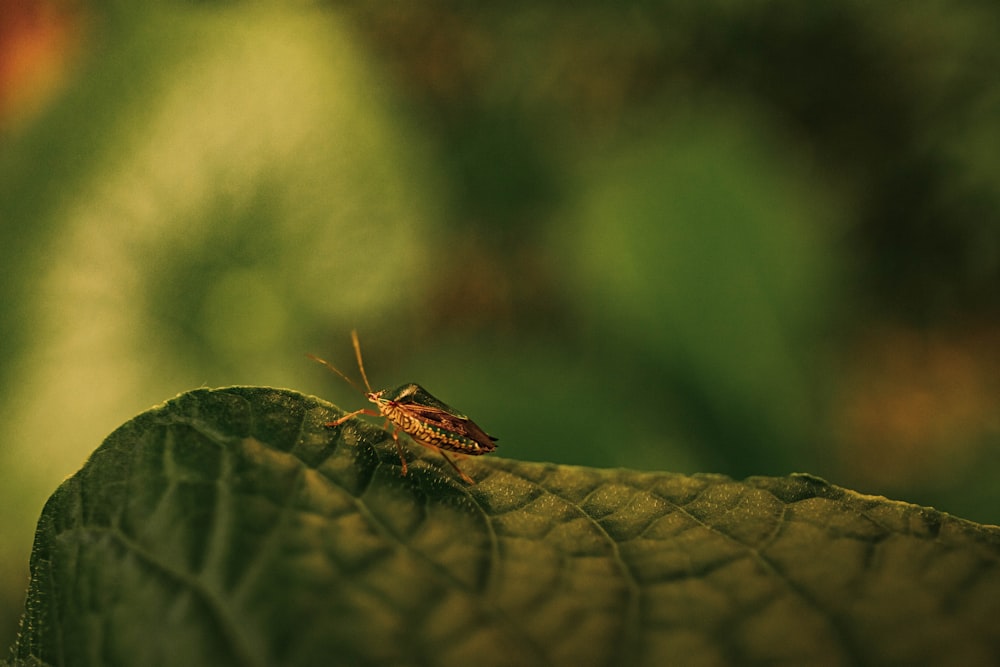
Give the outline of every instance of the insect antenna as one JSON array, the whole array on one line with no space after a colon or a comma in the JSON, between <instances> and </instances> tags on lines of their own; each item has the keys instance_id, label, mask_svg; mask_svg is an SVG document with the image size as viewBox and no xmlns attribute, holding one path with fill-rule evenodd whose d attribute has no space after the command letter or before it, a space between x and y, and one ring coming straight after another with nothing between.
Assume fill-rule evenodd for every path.
<instances>
[{"instance_id":1,"label":"insect antenna","mask_svg":"<svg viewBox=\"0 0 1000 667\"><path fill-rule=\"evenodd\" d=\"M363 395L365 394L364 390L355 382L349 377L334 366L329 362L312 354L307 353L307 357L331 370L351 385L356 390ZM367 384L367 378L366 380L366 386Z\"/></svg>"},{"instance_id":2,"label":"insect antenna","mask_svg":"<svg viewBox=\"0 0 1000 667\"><path fill-rule=\"evenodd\" d=\"M355 351L358 364L361 374L369 393L371 393L372 389L367 377L363 364L362 355L358 336L356 330L351 331L353 346Z\"/></svg>"}]
</instances>

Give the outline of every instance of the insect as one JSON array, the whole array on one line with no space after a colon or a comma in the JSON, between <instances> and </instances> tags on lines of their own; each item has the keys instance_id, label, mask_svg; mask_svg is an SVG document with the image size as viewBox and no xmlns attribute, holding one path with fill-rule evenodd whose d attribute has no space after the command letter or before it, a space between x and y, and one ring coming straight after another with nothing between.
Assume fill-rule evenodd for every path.
<instances>
[{"instance_id":1,"label":"insect","mask_svg":"<svg viewBox=\"0 0 1000 667\"><path fill-rule=\"evenodd\" d=\"M353 386L378 408L378 412L365 408L359 409L333 421L324 423L325 427L335 427L360 414L385 418L385 427L392 426L392 435L402 466L402 474L406 476L408 469L398 431L406 433L416 443L439 453L469 485L476 483L445 453L445 450L464 455L476 456L490 453L496 449L496 438L489 435L469 418L437 399L421 386L414 383L406 384L392 390L373 391L364 369L361 350L357 332L352 330L352 341L359 368L367 391L363 390L345 374L325 360L310 354L309 358L325 366Z\"/></svg>"}]
</instances>

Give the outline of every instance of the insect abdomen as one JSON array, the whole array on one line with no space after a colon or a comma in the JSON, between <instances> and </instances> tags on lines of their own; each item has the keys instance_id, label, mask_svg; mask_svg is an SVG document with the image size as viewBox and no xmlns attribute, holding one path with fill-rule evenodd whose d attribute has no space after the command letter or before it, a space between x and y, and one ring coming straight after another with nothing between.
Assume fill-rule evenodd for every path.
<instances>
[{"instance_id":1,"label":"insect abdomen","mask_svg":"<svg viewBox=\"0 0 1000 667\"><path fill-rule=\"evenodd\" d=\"M383 414L388 418L400 429L419 442L450 451L472 455L479 455L491 452L496 448L491 441L488 448L481 443L453 431L446 430L423 421L409 414L406 410L390 405L383 405L382 410Z\"/></svg>"}]
</instances>

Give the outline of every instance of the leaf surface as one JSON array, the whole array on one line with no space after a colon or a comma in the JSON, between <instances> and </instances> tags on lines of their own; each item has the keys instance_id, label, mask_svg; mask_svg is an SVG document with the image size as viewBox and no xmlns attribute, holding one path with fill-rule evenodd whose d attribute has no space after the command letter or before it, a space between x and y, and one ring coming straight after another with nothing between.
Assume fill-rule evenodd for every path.
<instances>
[{"instance_id":1,"label":"leaf surface","mask_svg":"<svg viewBox=\"0 0 1000 667\"><path fill-rule=\"evenodd\" d=\"M404 478L389 434L359 420L331 430L322 425L343 413L319 399L284 390L235 387L189 392L122 425L49 500L39 522L31 564L32 578L14 664L236 665L385 664L487 665L996 664L1000 656L1000 528L978 525L925 508L854 493L807 475L735 481L726 477L593 469L470 457L459 464L479 483L467 487L435 453L410 446L410 473Z\"/></svg>"}]
</instances>

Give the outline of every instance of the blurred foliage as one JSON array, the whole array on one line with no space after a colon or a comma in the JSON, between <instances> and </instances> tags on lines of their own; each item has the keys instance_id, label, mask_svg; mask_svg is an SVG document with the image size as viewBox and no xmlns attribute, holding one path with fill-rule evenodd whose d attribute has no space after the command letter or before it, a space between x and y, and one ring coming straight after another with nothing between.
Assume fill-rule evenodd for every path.
<instances>
[{"instance_id":1,"label":"blurred foliage","mask_svg":"<svg viewBox=\"0 0 1000 667\"><path fill-rule=\"evenodd\" d=\"M360 408L361 398L303 358L314 351L353 372L348 330L359 327L372 382L386 387L415 379L498 435L503 455L522 459L748 475L809 471L853 487L927 504L980 521L999 522L1000 386L1000 52L994 35L1000 9L989 3L922 0L903 9L859 3L731 3L482 7L443 1L403 7L387 2L284 6L267 3L3 3L0 7L0 300L0 397L3 401L0 578L9 629L23 596L30 538L43 500L112 428L142 409L192 387L241 383L296 387Z\"/></svg>"}]
</instances>

